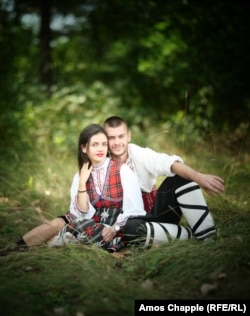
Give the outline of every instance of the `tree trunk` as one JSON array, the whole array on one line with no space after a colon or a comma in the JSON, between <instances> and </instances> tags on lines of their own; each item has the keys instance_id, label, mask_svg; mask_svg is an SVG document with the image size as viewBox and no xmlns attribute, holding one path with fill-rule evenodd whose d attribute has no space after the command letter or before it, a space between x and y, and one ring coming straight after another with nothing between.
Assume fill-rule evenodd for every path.
<instances>
[{"instance_id":1,"label":"tree trunk","mask_svg":"<svg viewBox=\"0 0 250 316\"><path fill-rule=\"evenodd\" d=\"M51 14L51 1L49 0L40 0L40 30L39 34L40 52L40 63L39 72L40 82L45 85L47 86L48 90L49 91L52 84L52 77L51 48L50 44L51 40L51 30L50 26Z\"/></svg>"}]
</instances>

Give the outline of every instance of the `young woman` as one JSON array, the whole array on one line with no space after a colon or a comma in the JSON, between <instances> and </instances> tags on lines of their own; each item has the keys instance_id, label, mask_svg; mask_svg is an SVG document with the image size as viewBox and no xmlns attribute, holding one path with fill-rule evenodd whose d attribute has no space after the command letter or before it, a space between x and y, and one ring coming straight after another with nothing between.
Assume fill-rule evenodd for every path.
<instances>
[{"instance_id":1,"label":"young woman","mask_svg":"<svg viewBox=\"0 0 250 316\"><path fill-rule=\"evenodd\" d=\"M117 161L114 161L107 157L108 149L108 141L107 136L103 128L96 124L91 124L81 131L79 138L78 145L78 164L79 170L74 176L71 188L71 199L69 211L64 215L58 217L47 223L41 224L25 234L17 243L17 247L30 247L45 244L66 226L70 227L78 218L86 220L94 219L94 221L104 223L104 227L101 231L101 236L104 244L110 243L126 223L128 218L132 216L145 215L140 189L135 175L127 165Z\"/></svg>"}]
</instances>

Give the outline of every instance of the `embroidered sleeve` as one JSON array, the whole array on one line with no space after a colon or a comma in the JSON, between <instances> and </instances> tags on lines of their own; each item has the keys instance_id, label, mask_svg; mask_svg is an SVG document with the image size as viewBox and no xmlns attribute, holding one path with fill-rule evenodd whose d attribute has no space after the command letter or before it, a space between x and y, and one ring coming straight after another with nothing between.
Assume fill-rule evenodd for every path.
<instances>
[{"instance_id":1,"label":"embroidered sleeve","mask_svg":"<svg viewBox=\"0 0 250 316\"><path fill-rule=\"evenodd\" d=\"M78 191L79 179L79 175L77 172L74 177L72 182L71 189L71 196L70 209L70 213L71 213L77 216L82 216L80 215L86 214L85 216L86 220L87 218L91 218L95 212L95 210L91 203L88 201L89 206L88 211L82 211L78 204L78 197L77 199Z\"/></svg>"}]
</instances>

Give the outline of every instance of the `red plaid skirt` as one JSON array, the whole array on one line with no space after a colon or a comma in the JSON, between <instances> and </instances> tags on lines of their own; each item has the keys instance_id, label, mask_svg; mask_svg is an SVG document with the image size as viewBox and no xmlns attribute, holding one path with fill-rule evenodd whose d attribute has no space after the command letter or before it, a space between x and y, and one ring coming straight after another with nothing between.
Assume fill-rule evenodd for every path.
<instances>
[{"instance_id":1,"label":"red plaid skirt","mask_svg":"<svg viewBox=\"0 0 250 316\"><path fill-rule=\"evenodd\" d=\"M157 188L155 187L153 187L152 191L148 193L146 192L142 192L142 195L144 206L145 211L147 212L151 211L152 207L153 207L157 191Z\"/></svg>"}]
</instances>

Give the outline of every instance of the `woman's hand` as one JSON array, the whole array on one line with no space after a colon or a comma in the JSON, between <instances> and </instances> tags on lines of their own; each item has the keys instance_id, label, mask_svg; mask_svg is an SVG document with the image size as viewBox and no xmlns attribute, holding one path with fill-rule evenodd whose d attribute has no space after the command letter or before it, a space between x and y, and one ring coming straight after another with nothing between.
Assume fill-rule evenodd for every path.
<instances>
[{"instance_id":1,"label":"woman's hand","mask_svg":"<svg viewBox=\"0 0 250 316\"><path fill-rule=\"evenodd\" d=\"M86 183L90 175L92 168L91 166L89 169L89 165L88 163L84 163L82 167L80 173L78 188L78 194L77 198L78 204L79 207L82 212L88 212L89 208L89 204L88 203L89 199L88 194L86 188Z\"/></svg>"},{"instance_id":2,"label":"woman's hand","mask_svg":"<svg viewBox=\"0 0 250 316\"><path fill-rule=\"evenodd\" d=\"M81 190L86 188L86 183L89 177L92 170L92 166L90 167L89 168L89 163L84 163L81 169L80 173L79 186L79 190Z\"/></svg>"}]
</instances>

